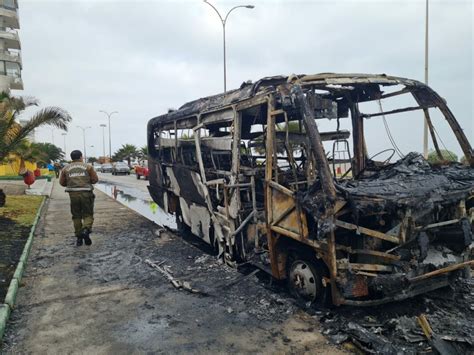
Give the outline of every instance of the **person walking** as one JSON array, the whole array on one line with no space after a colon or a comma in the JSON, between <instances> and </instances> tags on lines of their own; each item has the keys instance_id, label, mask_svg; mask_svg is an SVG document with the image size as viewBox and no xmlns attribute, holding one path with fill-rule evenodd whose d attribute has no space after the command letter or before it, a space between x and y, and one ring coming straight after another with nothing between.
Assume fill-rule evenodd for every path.
<instances>
[{"instance_id":1,"label":"person walking","mask_svg":"<svg viewBox=\"0 0 474 355\"><path fill-rule=\"evenodd\" d=\"M56 178L59 178L61 169L61 164L59 162L55 162L54 165L53 165Z\"/></svg>"},{"instance_id":2,"label":"person walking","mask_svg":"<svg viewBox=\"0 0 474 355\"><path fill-rule=\"evenodd\" d=\"M94 219L93 214L95 196L93 192L93 184L98 183L98 177L92 166L83 162L82 152L78 150L73 150L70 155L73 161L62 169L59 182L61 186L66 187L65 191L69 193L70 199L70 205L75 234L77 238L76 246L81 246L84 242L87 246L92 244L90 236Z\"/></svg>"}]
</instances>

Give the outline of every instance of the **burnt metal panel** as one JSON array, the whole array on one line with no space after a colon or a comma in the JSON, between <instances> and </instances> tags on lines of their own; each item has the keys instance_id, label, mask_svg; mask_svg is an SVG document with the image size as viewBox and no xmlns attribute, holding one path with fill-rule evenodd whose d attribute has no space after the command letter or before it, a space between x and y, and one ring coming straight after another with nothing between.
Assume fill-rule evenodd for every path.
<instances>
[{"instance_id":1,"label":"burnt metal panel","mask_svg":"<svg viewBox=\"0 0 474 355\"><path fill-rule=\"evenodd\" d=\"M206 201L196 184L194 175L199 175L195 172L186 167L179 164L175 164L172 168L172 170L176 178L176 180L179 186L180 196L187 200L195 203L201 205L206 206Z\"/></svg>"}]
</instances>

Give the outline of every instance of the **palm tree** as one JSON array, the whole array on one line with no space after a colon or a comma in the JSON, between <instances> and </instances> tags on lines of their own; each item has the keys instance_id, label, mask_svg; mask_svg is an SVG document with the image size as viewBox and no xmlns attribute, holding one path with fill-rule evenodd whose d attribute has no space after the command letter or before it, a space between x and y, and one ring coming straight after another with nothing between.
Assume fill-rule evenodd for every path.
<instances>
[{"instance_id":1,"label":"palm tree","mask_svg":"<svg viewBox=\"0 0 474 355\"><path fill-rule=\"evenodd\" d=\"M139 152L136 146L135 146L131 144L125 144L114 154L113 159L114 161L118 161L127 160L129 167L131 167L131 160L138 157L139 156Z\"/></svg>"},{"instance_id":2,"label":"palm tree","mask_svg":"<svg viewBox=\"0 0 474 355\"><path fill-rule=\"evenodd\" d=\"M48 162L48 154L35 144L31 144L25 139L11 152L16 156L20 157L19 174L23 175L26 171L25 166L25 162L27 161L32 163L37 162ZM11 160L8 157L7 160Z\"/></svg>"},{"instance_id":3,"label":"palm tree","mask_svg":"<svg viewBox=\"0 0 474 355\"><path fill-rule=\"evenodd\" d=\"M43 153L44 157L42 160L45 163L52 163L59 160L64 159L64 153L61 148L60 148L53 144L49 143L31 143L31 147L34 149L38 150L39 152Z\"/></svg>"},{"instance_id":4,"label":"palm tree","mask_svg":"<svg viewBox=\"0 0 474 355\"><path fill-rule=\"evenodd\" d=\"M17 121L18 116L28 107L38 105L38 101L33 98L12 97L10 94L4 92L0 94L0 162L5 160L8 156L24 144L27 137L33 130L41 126L48 125L67 131L67 125L72 119L68 112L58 107L47 107L40 110L31 117L24 125L20 125Z\"/></svg>"},{"instance_id":5,"label":"palm tree","mask_svg":"<svg viewBox=\"0 0 474 355\"><path fill-rule=\"evenodd\" d=\"M147 159L148 155L148 147L146 146L144 146L139 149L138 154L139 155L138 157L140 161L143 161Z\"/></svg>"}]
</instances>

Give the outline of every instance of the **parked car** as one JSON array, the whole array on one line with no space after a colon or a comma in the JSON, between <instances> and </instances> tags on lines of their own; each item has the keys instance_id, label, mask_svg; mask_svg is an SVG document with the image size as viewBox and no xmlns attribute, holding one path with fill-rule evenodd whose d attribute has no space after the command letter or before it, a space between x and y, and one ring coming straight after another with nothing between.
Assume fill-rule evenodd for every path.
<instances>
[{"instance_id":1,"label":"parked car","mask_svg":"<svg viewBox=\"0 0 474 355\"><path fill-rule=\"evenodd\" d=\"M102 164L96 162L92 164L93 168L97 171L101 171L101 168Z\"/></svg>"},{"instance_id":2,"label":"parked car","mask_svg":"<svg viewBox=\"0 0 474 355\"><path fill-rule=\"evenodd\" d=\"M108 173L112 172L113 167L112 164L106 163L107 164L103 164L100 168L100 172L104 173Z\"/></svg>"},{"instance_id":3,"label":"parked car","mask_svg":"<svg viewBox=\"0 0 474 355\"><path fill-rule=\"evenodd\" d=\"M149 174L148 164L149 163L145 162L140 165L135 166L135 172L137 179L140 179L141 175L142 176L146 179L144 180L148 180Z\"/></svg>"},{"instance_id":4,"label":"parked car","mask_svg":"<svg viewBox=\"0 0 474 355\"><path fill-rule=\"evenodd\" d=\"M119 163L115 163L112 168L112 175L124 174L125 175L130 175L130 169L128 165L126 163L118 162Z\"/></svg>"}]
</instances>

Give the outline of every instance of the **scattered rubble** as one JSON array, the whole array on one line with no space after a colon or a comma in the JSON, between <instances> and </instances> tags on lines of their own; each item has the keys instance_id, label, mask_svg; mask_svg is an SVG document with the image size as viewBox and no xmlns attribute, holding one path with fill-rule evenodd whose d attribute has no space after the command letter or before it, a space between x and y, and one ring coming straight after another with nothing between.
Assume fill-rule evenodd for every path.
<instances>
[{"instance_id":1,"label":"scattered rubble","mask_svg":"<svg viewBox=\"0 0 474 355\"><path fill-rule=\"evenodd\" d=\"M159 271L174 287L178 289L182 289L192 293L198 293L203 294L203 293L196 289L192 288L189 282L185 281L178 280L172 276L172 273L168 266L161 266L166 262L164 261L163 261L159 263L155 263L147 259L144 262L153 268Z\"/></svg>"},{"instance_id":2,"label":"scattered rubble","mask_svg":"<svg viewBox=\"0 0 474 355\"><path fill-rule=\"evenodd\" d=\"M438 352L442 354L474 354L474 324L472 320L474 316L474 284L473 280L457 279L452 285L408 300L367 308L342 307L337 309L326 310L322 316L317 316L325 330L322 332L335 344L340 344L350 340L366 353L375 354L427 354ZM418 320L425 318L431 329L430 338L426 337Z\"/></svg>"}]
</instances>

